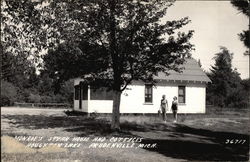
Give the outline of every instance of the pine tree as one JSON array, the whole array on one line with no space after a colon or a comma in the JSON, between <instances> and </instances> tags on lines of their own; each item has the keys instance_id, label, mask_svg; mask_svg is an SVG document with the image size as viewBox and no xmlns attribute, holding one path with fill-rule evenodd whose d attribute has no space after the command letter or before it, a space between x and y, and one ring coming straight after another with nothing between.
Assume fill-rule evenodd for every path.
<instances>
[{"instance_id":1,"label":"pine tree","mask_svg":"<svg viewBox=\"0 0 250 162\"><path fill-rule=\"evenodd\" d=\"M221 107L230 106L237 106L236 102L239 102L241 95L239 95L240 91L243 90L240 88L242 88L240 83L241 79L237 70L232 68L232 65L233 53L230 53L228 49L224 47L221 47L221 52L217 53L215 57L214 56L215 61L215 65L213 67L212 65L211 73L208 74L212 82L208 86L208 98L213 104ZM234 95L238 94L237 96Z\"/></svg>"}]
</instances>

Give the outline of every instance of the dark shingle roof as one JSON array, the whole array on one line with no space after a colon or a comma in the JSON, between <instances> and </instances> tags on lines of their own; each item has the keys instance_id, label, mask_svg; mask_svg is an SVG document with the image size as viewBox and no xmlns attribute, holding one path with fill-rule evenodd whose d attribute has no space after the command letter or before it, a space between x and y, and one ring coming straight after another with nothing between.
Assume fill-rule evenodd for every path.
<instances>
[{"instance_id":1,"label":"dark shingle roof","mask_svg":"<svg viewBox=\"0 0 250 162\"><path fill-rule=\"evenodd\" d=\"M196 60L191 58L192 59L186 59L186 62L180 67L184 67L184 68L181 73L179 73L175 71L169 71L170 74L168 75L162 72L158 73L158 75L154 77L154 79L159 80L170 80L179 81L177 80L184 81L196 81L207 82L211 82L211 81L205 73L200 67L197 61Z\"/></svg>"}]
</instances>

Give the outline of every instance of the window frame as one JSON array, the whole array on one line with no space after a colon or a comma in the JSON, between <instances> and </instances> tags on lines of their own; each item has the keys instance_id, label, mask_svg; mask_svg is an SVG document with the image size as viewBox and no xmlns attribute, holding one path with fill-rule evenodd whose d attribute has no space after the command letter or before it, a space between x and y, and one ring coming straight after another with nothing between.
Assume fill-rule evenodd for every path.
<instances>
[{"instance_id":1,"label":"window frame","mask_svg":"<svg viewBox=\"0 0 250 162\"><path fill-rule=\"evenodd\" d=\"M181 85L179 86L178 87L178 103L181 104L186 104L186 86L185 85ZM183 94L180 94L179 91L181 89L183 89ZM180 98L183 97L183 102L180 102Z\"/></svg>"},{"instance_id":2,"label":"window frame","mask_svg":"<svg viewBox=\"0 0 250 162\"><path fill-rule=\"evenodd\" d=\"M99 87L91 86L90 89L90 98L88 99L93 100L113 100L113 96L114 94L113 90L112 90L107 87Z\"/></svg>"},{"instance_id":3,"label":"window frame","mask_svg":"<svg viewBox=\"0 0 250 162\"><path fill-rule=\"evenodd\" d=\"M80 98L80 85L75 85L74 88L74 100L79 100Z\"/></svg>"},{"instance_id":4,"label":"window frame","mask_svg":"<svg viewBox=\"0 0 250 162\"><path fill-rule=\"evenodd\" d=\"M144 90L145 88L144 93L144 103L148 103L152 104L153 102L153 85L151 84L145 84L144 88L145 86ZM148 91L148 89L152 89L151 90L150 92L152 93L147 93ZM149 86L150 88L148 88Z\"/></svg>"},{"instance_id":5,"label":"window frame","mask_svg":"<svg viewBox=\"0 0 250 162\"><path fill-rule=\"evenodd\" d=\"M88 85L84 84L81 86L81 99L84 100L88 100Z\"/></svg>"}]
</instances>

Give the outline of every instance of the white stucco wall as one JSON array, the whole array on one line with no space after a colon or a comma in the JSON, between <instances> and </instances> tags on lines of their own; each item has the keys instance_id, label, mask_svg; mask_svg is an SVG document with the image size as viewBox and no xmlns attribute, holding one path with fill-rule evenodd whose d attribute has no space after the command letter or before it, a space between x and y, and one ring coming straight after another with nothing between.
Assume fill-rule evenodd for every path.
<instances>
[{"instance_id":1,"label":"white stucco wall","mask_svg":"<svg viewBox=\"0 0 250 162\"><path fill-rule=\"evenodd\" d=\"M89 103L89 112L104 113L111 113L112 111L113 101L111 100L90 100Z\"/></svg>"},{"instance_id":2,"label":"white stucco wall","mask_svg":"<svg viewBox=\"0 0 250 162\"><path fill-rule=\"evenodd\" d=\"M74 108L73 106L74 110L80 111L87 112L88 112L88 104L89 104L88 100L82 100L82 109L79 109L79 100L74 100Z\"/></svg>"},{"instance_id":3,"label":"white stucco wall","mask_svg":"<svg viewBox=\"0 0 250 162\"><path fill-rule=\"evenodd\" d=\"M79 110L79 100L75 100L74 98L74 104L73 109L75 110Z\"/></svg>"},{"instance_id":4,"label":"white stucco wall","mask_svg":"<svg viewBox=\"0 0 250 162\"><path fill-rule=\"evenodd\" d=\"M144 98L145 86L137 84L138 85L129 85L127 90L124 91L121 96L120 113L157 113L160 107L160 101L164 93L169 104L169 108L167 113L172 113L171 108L171 103L174 96L178 96L178 86L182 85L186 87L186 104L179 104L178 109L178 113L205 113L205 102L206 88L205 84L193 83L180 84L168 83L160 84L153 88L153 103L151 104L144 103ZM113 101L111 100L93 100L83 101L82 106L83 109L79 110L79 101L75 99L74 104L74 109L80 111L89 112L89 113L93 112L102 113L111 113L112 109ZM75 85L79 84L79 79L75 79ZM90 92L87 98L90 98Z\"/></svg>"}]
</instances>

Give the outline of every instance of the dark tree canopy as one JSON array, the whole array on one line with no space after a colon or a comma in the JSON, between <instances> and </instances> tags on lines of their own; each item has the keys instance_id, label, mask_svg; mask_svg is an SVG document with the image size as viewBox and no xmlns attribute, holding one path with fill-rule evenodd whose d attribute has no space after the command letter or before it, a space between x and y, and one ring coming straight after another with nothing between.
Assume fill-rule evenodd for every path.
<instances>
[{"instance_id":1,"label":"dark tree canopy","mask_svg":"<svg viewBox=\"0 0 250 162\"><path fill-rule=\"evenodd\" d=\"M249 18L250 14L250 11L249 0L232 0L231 3L234 7ZM243 32L239 34L240 39L248 49L245 53L245 55L250 55L249 52L250 44L249 39L250 35L249 34L249 30L244 30Z\"/></svg>"},{"instance_id":2,"label":"dark tree canopy","mask_svg":"<svg viewBox=\"0 0 250 162\"><path fill-rule=\"evenodd\" d=\"M48 73L50 78L53 78L54 82L55 90L55 94L59 91L61 87L60 85L64 82L72 78L76 78L82 76L86 74L95 73L101 68L108 67L108 58L105 58L107 51L99 46L92 45L85 42L80 42L79 44L67 43L60 44L55 50L49 50L47 55L43 56L44 63L42 72Z\"/></svg>"},{"instance_id":3,"label":"dark tree canopy","mask_svg":"<svg viewBox=\"0 0 250 162\"><path fill-rule=\"evenodd\" d=\"M98 53L97 50L101 49L102 55L93 57L98 57L101 62L108 60L109 63L103 65L109 65L99 68L98 72L92 73L95 79L102 79L108 76L109 79L113 77L116 72L122 75L119 79L120 84L125 85L133 79L147 80L159 71L164 71L166 72L171 69L178 70L178 65L183 62L182 56L188 55L192 46L188 41L192 35L192 31L186 34L182 33L175 34L175 31L190 22L187 17L177 21L171 21L161 22L160 20L166 12L166 9L173 3L168 1L114 1L115 7L113 15L115 19L111 20L111 1L87 1L83 3L76 0L74 4L69 4L67 0L64 2L50 3L57 11L54 13L59 20L55 20L58 24L60 19L60 25L56 26L67 26L68 23L77 26L81 25L82 29L77 30L79 36L76 36L67 40L68 44L74 42L76 48L80 50L81 56L85 55L89 55L89 56ZM86 47L82 46L81 43L87 40L92 47L99 47L94 51L85 50ZM70 30L64 27L59 29L60 33L64 33L64 38L68 38L65 33L69 33ZM62 20L66 16L72 22L66 22ZM60 52L60 46L55 50ZM110 30L114 22L114 29ZM64 15L59 15L57 14L64 12ZM112 33L114 38L111 39ZM112 42L115 42L113 46ZM113 47L111 51L111 46Z\"/></svg>"},{"instance_id":4,"label":"dark tree canopy","mask_svg":"<svg viewBox=\"0 0 250 162\"><path fill-rule=\"evenodd\" d=\"M249 0L231 0L232 5L236 8L238 9L236 10L238 10L249 17L250 16L249 9Z\"/></svg>"}]
</instances>

